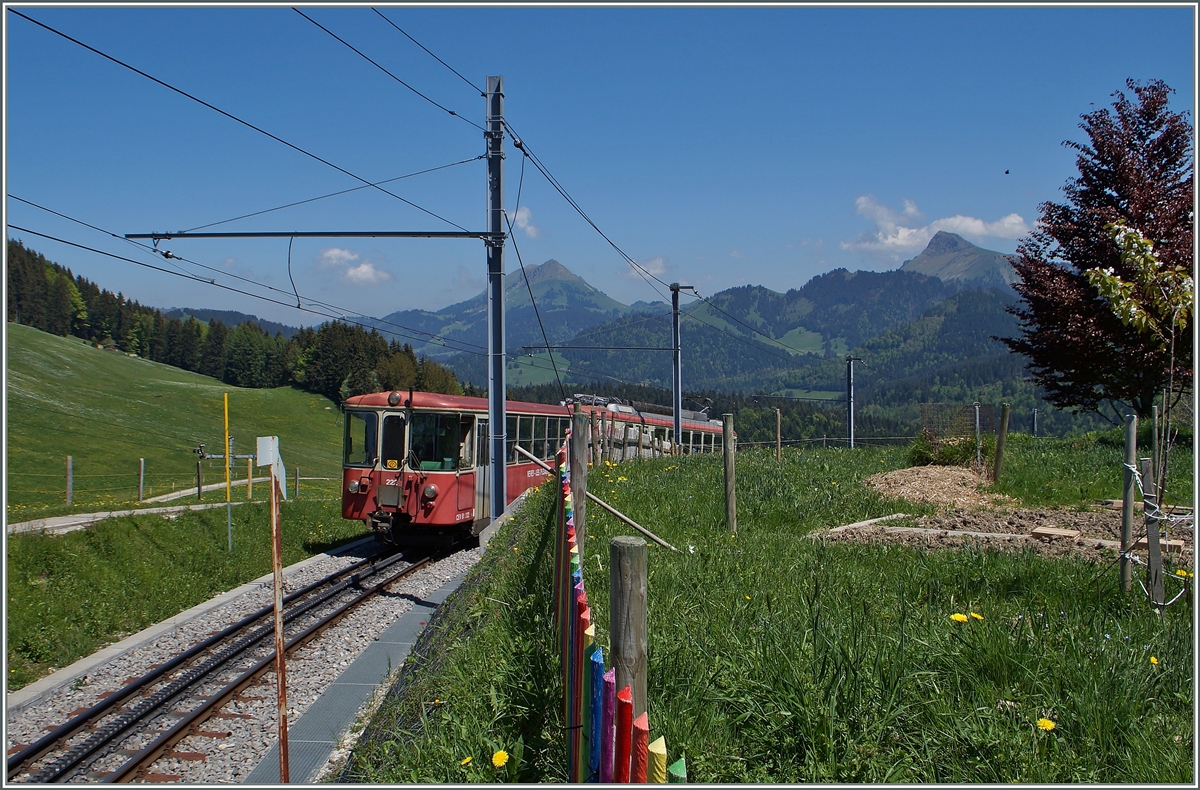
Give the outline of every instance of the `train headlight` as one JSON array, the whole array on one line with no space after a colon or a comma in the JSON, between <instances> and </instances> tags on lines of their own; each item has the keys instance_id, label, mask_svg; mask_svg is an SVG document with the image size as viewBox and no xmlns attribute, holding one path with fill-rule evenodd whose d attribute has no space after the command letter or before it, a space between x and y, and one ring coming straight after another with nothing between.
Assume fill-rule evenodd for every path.
<instances>
[{"instance_id":1,"label":"train headlight","mask_svg":"<svg viewBox=\"0 0 1200 790\"><path fill-rule=\"evenodd\" d=\"M359 488L359 480L352 480L348 485L348 489L349 493L354 494L358 492Z\"/></svg>"},{"instance_id":2,"label":"train headlight","mask_svg":"<svg viewBox=\"0 0 1200 790\"><path fill-rule=\"evenodd\" d=\"M434 500L438 494L438 490L436 486L432 484L424 486L423 495L427 500Z\"/></svg>"},{"instance_id":3,"label":"train headlight","mask_svg":"<svg viewBox=\"0 0 1200 790\"><path fill-rule=\"evenodd\" d=\"M388 396L387 401L388 405L394 407L398 405L400 401L400 393L393 391Z\"/></svg>"}]
</instances>

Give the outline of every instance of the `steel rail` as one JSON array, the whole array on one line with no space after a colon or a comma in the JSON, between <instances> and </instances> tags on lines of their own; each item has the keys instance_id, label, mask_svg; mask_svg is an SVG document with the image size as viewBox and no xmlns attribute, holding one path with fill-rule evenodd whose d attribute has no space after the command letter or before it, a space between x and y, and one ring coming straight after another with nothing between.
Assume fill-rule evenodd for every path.
<instances>
[{"instance_id":1,"label":"steel rail","mask_svg":"<svg viewBox=\"0 0 1200 790\"><path fill-rule=\"evenodd\" d=\"M276 651L272 651L236 679L187 714L178 722L119 768L103 779L104 783L126 782L138 779L164 752L189 735L193 729L203 723L209 716L242 690L274 667ZM396 581L445 556L448 552L439 552L415 563L364 591L286 642L284 648L285 656L305 644L336 623L350 610Z\"/></svg>"},{"instance_id":2,"label":"steel rail","mask_svg":"<svg viewBox=\"0 0 1200 790\"><path fill-rule=\"evenodd\" d=\"M9 780L19 774L24 767L40 758L85 729L98 729L96 723L121 702L145 688L176 668L273 613L274 604L265 606L198 643L79 714L20 752L9 758L7 772ZM397 554L379 561L379 555L358 561L289 594L284 600L289 604L326 585L331 585L329 589L286 612L286 618L291 620L343 590L351 584L365 579L402 560L404 556ZM70 771L82 761L167 701L202 679L234 655L235 651L216 663L211 660L206 670L197 673L196 668L185 678L186 682L156 704L151 704L134 717L128 719L105 736L98 736L84 751L78 746L66 750L71 759L57 767L53 773L59 775ZM243 639L245 649L267 636L264 631ZM357 573L371 563L364 573ZM37 775L47 772L45 767Z\"/></svg>"}]
</instances>

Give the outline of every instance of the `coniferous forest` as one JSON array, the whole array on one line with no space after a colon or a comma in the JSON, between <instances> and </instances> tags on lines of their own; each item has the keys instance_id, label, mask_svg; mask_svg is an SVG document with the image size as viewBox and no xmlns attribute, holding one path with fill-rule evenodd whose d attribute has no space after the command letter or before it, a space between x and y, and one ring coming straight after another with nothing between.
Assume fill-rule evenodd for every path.
<instances>
[{"instance_id":1,"label":"coniferous forest","mask_svg":"<svg viewBox=\"0 0 1200 790\"><path fill-rule=\"evenodd\" d=\"M213 377L237 387L266 388L293 385L339 402L354 394L391 389L461 394L461 388L454 374L440 364L417 356L410 345L386 340L378 332L336 321L300 330L289 339L278 333L272 336L251 320L231 327L217 320L205 323L192 318L168 318L163 312L110 292L24 246L23 242L9 239L7 250L7 320L59 335L77 337L97 345Z\"/></svg>"}]
</instances>

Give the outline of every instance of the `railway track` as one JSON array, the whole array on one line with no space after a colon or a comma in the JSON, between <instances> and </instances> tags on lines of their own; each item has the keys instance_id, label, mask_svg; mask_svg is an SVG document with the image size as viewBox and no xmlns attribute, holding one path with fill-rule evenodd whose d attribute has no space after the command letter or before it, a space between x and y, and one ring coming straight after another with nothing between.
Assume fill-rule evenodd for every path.
<instances>
[{"instance_id":1,"label":"railway track","mask_svg":"<svg viewBox=\"0 0 1200 790\"><path fill-rule=\"evenodd\" d=\"M197 643L63 723L43 737L8 758L7 779L14 782L131 781L154 778L153 764L162 757L180 755L170 749L191 734L205 734L200 728L210 717L223 715L220 709L274 667L273 606L267 605ZM317 637L360 604L401 579L454 552L456 546L414 559L401 555L366 558L289 594L284 600L285 650L289 654Z\"/></svg>"}]
</instances>

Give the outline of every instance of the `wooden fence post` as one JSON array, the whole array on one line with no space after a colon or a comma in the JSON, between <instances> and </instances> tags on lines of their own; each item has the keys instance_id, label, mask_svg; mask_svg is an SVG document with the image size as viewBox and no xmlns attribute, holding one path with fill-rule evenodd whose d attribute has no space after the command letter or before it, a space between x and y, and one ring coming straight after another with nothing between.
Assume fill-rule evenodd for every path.
<instances>
[{"instance_id":1,"label":"wooden fence post","mask_svg":"<svg viewBox=\"0 0 1200 790\"><path fill-rule=\"evenodd\" d=\"M253 464L253 458L247 458L247 501L250 501L252 497L253 472L252 462Z\"/></svg>"},{"instance_id":2,"label":"wooden fence post","mask_svg":"<svg viewBox=\"0 0 1200 790\"><path fill-rule=\"evenodd\" d=\"M612 664L616 671L616 685L620 688L630 685L633 695L633 717L637 716L646 710L647 668L647 565L648 549L644 538L630 536L618 536L610 540L610 649Z\"/></svg>"},{"instance_id":3,"label":"wooden fence post","mask_svg":"<svg viewBox=\"0 0 1200 790\"><path fill-rule=\"evenodd\" d=\"M203 485L202 480L202 460L197 460L197 497L198 501L202 500L202 489Z\"/></svg>"},{"instance_id":4,"label":"wooden fence post","mask_svg":"<svg viewBox=\"0 0 1200 790\"><path fill-rule=\"evenodd\" d=\"M66 458L66 503L67 507L71 507L73 502L73 458L69 454Z\"/></svg>"},{"instance_id":5,"label":"wooden fence post","mask_svg":"<svg viewBox=\"0 0 1200 790\"><path fill-rule=\"evenodd\" d=\"M573 517L576 544L581 559L585 556L587 491L588 462L590 442L588 441L591 421L577 406L573 417L570 447L570 485L572 497Z\"/></svg>"},{"instance_id":6,"label":"wooden fence post","mask_svg":"<svg viewBox=\"0 0 1200 790\"><path fill-rule=\"evenodd\" d=\"M1121 588L1127 593L1132 589L1132 568L1127 553L1131 551L1134 497L1136 489L1134 480L1137 448L1137 415L1131 413L1126 416L1124 452L1124 478L1122 508L1120 575Z\"/></svg>"},{"instance_id":7,"label":"wooden fence post","mask_svg":"<svg viewBox=\"0 0 1200 790\"><path fill-rule=\"evenodd\" d=\"M295 470L295 480L294 489L295 489L293 497L294 500L299 498L300 482L300 468L297 466Z\"/></svg>"},{"instance_id":8,"label":"wooden fence post","mask_svg":"<svg viewBox=\"0 0 1200 790\"><path fill-rule=\"evenodd\" d=\"M735 464L735 455L736 451L733 424L733 415L726 412L723 416L723 451L727 526L732 535L737 533L736 513Z\"/></svg>"},{"instance_id":9,"label":"wooden fence post","mask_svg":"<svg viewBox=\"0 0 1200 790\"><path fill-rule=\"evenodd\" d=\"M587 453L588 464L592 466L598 466L599 461L598 448L598 443L599 435L597 421L597 416L595 410L590 410L587 425L587 430L583 432L588 438L588 455Z\"/></svg>"},{"instance_id":10,"label":"wooden fence post","mask_svg":"<svg viewBox=\"0 0 1200 790\"><path fill-rule=\"evenodd\" d=\"M1001 416L997 436L993 472L993 484L997 486L1000 482L1002 472L1003 456L1005 448L1010 416L1010 404L1004 402L1001 407Z\"/></svg>"},{"instance_id":11,"label":"wooden fence post","mask_svg":"<svg viewBox=\"0 0 1200 790\"><path fill-rule=\"evenodd\" d=\"M144 475L145 463L144 458L139 458L139 468L138 491L138 501L142 502L144 498Z\"/></svg>"},{"instance_id":12,"label":"wooden fence post","mask_svg":"<svg viewBox=\"0 0 1200 790\"><path fill-rule=\"evenodd\" d=\"M776 457L777 463L781 461L781 410L778 408L775 409L776 421Z\"/></svg>"}]
</instances>

